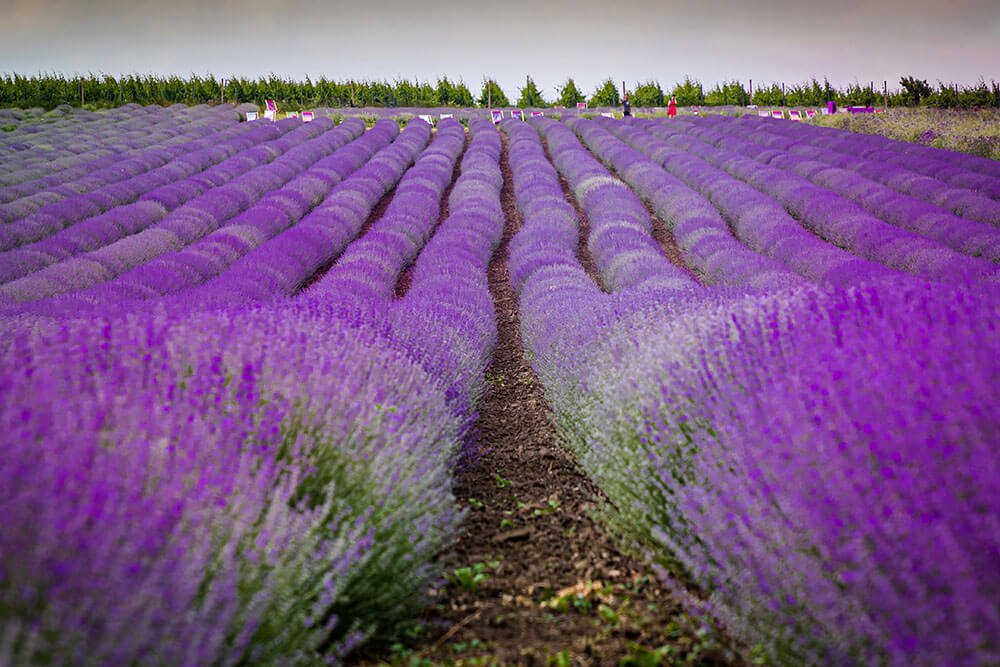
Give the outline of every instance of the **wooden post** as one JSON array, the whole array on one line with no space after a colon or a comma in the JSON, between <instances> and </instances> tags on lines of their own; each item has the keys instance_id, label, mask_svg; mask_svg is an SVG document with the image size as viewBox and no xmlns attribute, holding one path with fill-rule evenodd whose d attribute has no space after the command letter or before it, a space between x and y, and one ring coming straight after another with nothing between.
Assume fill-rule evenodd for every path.
<instances>
[{"instance_id":1,"label":"wooden post","mask_svg":"<svg viewBox=\"0 0 1000 667\"><path fill-rule=\"evenodd\" d=\"M622 100L624 100L627 94L626 89L626 84L625 80L623 80L622 85Z\"/></svg>"},{"instance_id":2,"label":"wooden post","mask_svg":"<svg viewBox=\"0 0 1000 667\"><path fill-rule=\"evenodd\" d=\"M749 97L748 104L753 104L752 99L753 86L752 85L752 78L749 79L748 99Z\"/></svg>"},{"instance_id":3,"label":"wooden post","mask_svg":"<svg viewBox=\"0 0 1000 667\"><path fill-rule=\"evenodd\" d=\"M887 81L888 80L884 80L883 85L883 95L884 111L887 111L888 107Z\"/></svg>"},{"instance_id":4,"label":"wooden post","mask_svg":"<svg viewBox=\"0 0 1000 667\"><path fill-rule=\"evenodd\" d=\"M225 83L225 79L223 77L220 81L220 104L224 104Z\"/></svg>"}]
</instances>

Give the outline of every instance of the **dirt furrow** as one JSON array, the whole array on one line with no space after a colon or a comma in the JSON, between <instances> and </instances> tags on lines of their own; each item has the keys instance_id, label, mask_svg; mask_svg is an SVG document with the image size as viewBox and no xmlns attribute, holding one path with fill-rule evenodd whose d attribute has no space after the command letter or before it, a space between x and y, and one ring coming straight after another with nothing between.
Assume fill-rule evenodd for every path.
<instances>
[{"instance_id":1,"label":"dirt furrow","mask_svg":"<svg viewBox=\"0 0 1000 667\"><path fill-rule=\"evenodd\" d=\"M440 224L450 216L450 208L449 199L453 188L460 174L462 160L468 150L471 140L471 134L467 131L465 135L465 142L461 152L456 161L451 180L444 190L440 200L439 216L429 237L432 238L434 233ZM394 298L402 298L408 290L412 279L412 274L416 259L401 271L394 289Z\"/></svg>"},{"instance_id":2,"label":"dirt furrow","mask_svg":"<svg viewBox=\"0 0 1000 667\"><path fill-rule=\"evenodd\" d=\"M507 272L507 246L521 223L514 199L505 136L501 165L504 176L502 199L507 221L503 242L489 266L489 282L495 305L499 339L487 376L488 388L480 407L478 457L460 471L456 484L456 499L469 510L454 548L443 556L449 579L421 623L408 631L411 640L366 656L361 663L426 664L612 665L630 657L646 665L655 655L679 660L698 654L701 664L718 664L713 648L687 622L677 601L666 593L646 566L621 554L591 515L601 492L579 472L547 418L548 409L542 388L525 358L521 341L517 299Z\"/></svg>"}]
</instances>

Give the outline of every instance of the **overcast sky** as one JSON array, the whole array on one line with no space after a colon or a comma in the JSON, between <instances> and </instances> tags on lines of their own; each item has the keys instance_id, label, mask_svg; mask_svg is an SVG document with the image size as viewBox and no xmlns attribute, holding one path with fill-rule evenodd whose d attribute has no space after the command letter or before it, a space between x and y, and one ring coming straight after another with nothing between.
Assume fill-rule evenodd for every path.
<instances>
[{"instance_id":1,"label":"overcast sky","mask_svg":"<svg viewBox=\"0 0 1000 667\"><path fill-rule=\"evenodd\" d=\"M935 82L975 83L979 78L1000 80L1000 0L770 0L731 2L712 0L465 0L372 0L352 2L301 0L96 0L0 0L0 72L208 74L256 76L271 73L293 78L436 80L441 75L463 80L478 94L484 76L493 76L510 96L529 74L549 99L568 75L588 94L606 77L634 82L656 79L667 89L687 73L709 87L721 80L792 83L827 76L833 85L888 80L891 88L906 73Z\"/></svg>"}]
</instances>

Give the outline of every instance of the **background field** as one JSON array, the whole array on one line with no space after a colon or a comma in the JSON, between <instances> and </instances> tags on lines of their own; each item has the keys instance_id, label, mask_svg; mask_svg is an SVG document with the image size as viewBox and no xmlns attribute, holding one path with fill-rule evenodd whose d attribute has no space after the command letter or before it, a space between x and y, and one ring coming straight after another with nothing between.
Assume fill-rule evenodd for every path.
<instances>
[{"instance_id":1,"label":"background field","mask_svg":"<svg viewBox=\"0 0 1000 667\"><path fill-rule=\"evenodd\" d=\"M637 118L608 118L596 110L542 108L546 116L492 123L483 107L315 107L317 120L244 121L251 103L0 110L0 425L5 437L0 475L0 664L723 664L991 664L1000 660L1000 448L1000 337L1000 168L995 111L917 108L799 122L766 118L734 105L669 118L636 102Z\"/></svg>"}]
</instances>

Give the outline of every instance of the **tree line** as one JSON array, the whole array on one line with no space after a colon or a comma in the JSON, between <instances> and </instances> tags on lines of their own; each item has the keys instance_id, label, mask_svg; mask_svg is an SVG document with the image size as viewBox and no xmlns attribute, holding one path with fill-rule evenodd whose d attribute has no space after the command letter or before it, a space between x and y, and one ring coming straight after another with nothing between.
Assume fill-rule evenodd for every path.
<instances>
[{"instance_id":1,"label":"tree line","mask_svg":"<svg viewBox=\"0 0 1000 667\"><path fill-rule=\"evenodd\" d=\"M145 105L244 103L261 104L264 99L275 99L281 108L348 107L506 107L545 108L555 106L573 107L584 101L591 107L612 107L621 105L623 92L617 81L607 78L587 95L569 77L548 98L529 76L510 98L493 79L485 79L476 97L466 83L441 77L434 83L404 80L384 81L285 79L273 75L256 79L190 75L190 77L131 74L122 76L94 75L67 77L56 74L22 75L14 73L0 75L0 107L51 108L62 105L108 108L130 103ZM671 87L665 89L657 80L635 82L625 90L633 107L663 107L674 96L680 106L726 106L822 106L831 100L842 106L925 106L949 108L1000 107L1000 84L980 80L975 85L932 84L908 75L886 91L883 82L854 83L840 89L814 78L807 82L788 85L779 82L725 81L708 88L688 75Z\"/></svg>"}]
</instances>

